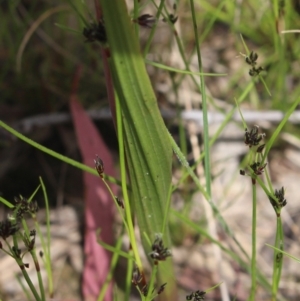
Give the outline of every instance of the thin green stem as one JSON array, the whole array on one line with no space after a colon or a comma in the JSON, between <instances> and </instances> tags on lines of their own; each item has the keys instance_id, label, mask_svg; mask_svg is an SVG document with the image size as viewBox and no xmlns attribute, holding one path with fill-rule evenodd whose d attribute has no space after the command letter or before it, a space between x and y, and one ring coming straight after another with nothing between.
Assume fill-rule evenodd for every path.
<instances>
[{"instance_id":1,"label":"thin green stem","mask_svg":"<svg viewBox=\"0 0 300 301\"><path fill-rule=\"evenodd\" d=\"M151 44L152 41L155 33L156 25L156 21L152 28L148 39L147 42L146 46L145 46L143 54L145 58L146 57L149 51ZM160 4L157 11L156 18L157 19L158 19L162 12L164 6L165 0L161 0Z\"/></svg>"},{"instance_id":2,"label":"thin green stem","mask_svg":"<svg viewBox=\"0 0 300 301\"><path fill-rule=\"evenodd\" d=\"M201 192L205 198L207 200L210 202L208 193L205 190L201 184L198 178L192 169L189 165L189 164L185 157L182 153L180 149L174 139L170 133L169 138L170 136L170 141L172 145L173 150L181 164L186 168L188 173L194 181L197 186L197 187Z\"/></svg>"},{"instance_id":3,"label":"thin green stem","mask_svg":"<svg viewBox=\"0 0 300 301\"><path fill-rule=\"evenodd\" d=\"M133 265L134 263L132 259L128 259L127 263L126 280L125 287L124 300L130 300L130 296L131 286L133 271Z\"/></svg>"},{"instance_id":4,"label":"thin green stem","mask_svg":"<svg viewBox=\"0 0 300 301\"><path fill-rule=\"evenodd\" d=\"M27 300L31 300L31 297L30 292L24 284L25 283L21 280L20 276L17 276L16 278L19 284L22 288L22 289L26 296ZM1 301L1 298L0 300Z\"/></svg>"},{"instance_id":5,"label":"thin green stem","mask_svg":"<svg viewBox=\"0 0 300 301\"><path fill-rule=\"evenodd\" d=\"M38 259L36 255L35 249L33 249L29 251L35 265L36 270L37 274L40 291L42 301L45 301L45 292L42 278L39 264ZM27 224L25 220L26 219L22 219L22 225L25 233L21 236L23 236L23 240L26 246L26 241L30 239L30 232ZM37 225L38 225L37 221L36 224Z\"/></svg>"},{"instance_id":6,"label":"thin green stem","mask_svg":"<svg viewBox=\"0 0 300 301\"><path fill-rule=\"evenodd\" d=\"M270 192L271 192L273 195L274 191L273 187L270 177L269 173L266 168L265 176L269 187Z\"/></svg>"},{"instance_id":7,"label":"thin green stem","mask_svg":"<svg viewBox=\"0 0 300 301\"><path fill-rule=\"evenodd\" d=\"M277 127L266 146L265 151L263 155L262 164L266 159L268 154L275 141L278 136L282 131L283 126L285 125L291 115L296 109L300 102L300 97L298 97L293 103L291 107L289 108L284 117L280 123Z\"/></svg>"},{"instance_id":8,"label":"thin green stem","mask_svg":"<svg viewBox=\"0 0 300 301\"><path fill-rule=\"evenodd\" d=\"M40 291L41 296L41 300L43 301L47 300L45 298L45 291L43 281L41 274L41 271L37 256L36 257L36 253L35 249L30 252L30 253L33 259L36 269L38 280Z\"/></svg>"},{"instance_id":9,"label":"thin green stem","mask_svg":"<svg viewBox=\"0 0 300 301\"><path fill-rule=\"evenodd\" d=\"M17 259L17 262L19 265L22 273L30 289L36 300L37 301L43 301L38 294L27 272L28 271L26 271L22 261L23 260L19 261Z\"/></svg>"},{"instance_id":10,"label":"thin green stem","mask_svg":"<svg viewBox=\"0 0 300 301\"><path fill-rule=\"evenodd\" d=\"M257 205L257 201L256 184L252 184L252 247L251 268L251 291L249 300L253 301L257 300L255 299L256 291L256 241L256 229Z\"/></svg>"},{"instance_id":11,"label":"thin green stem","mask_svg":"<svg viewBox=\"0 0 300 301\"><path fill-rule=\"evenodd\" d=\"M171 135L170 134L170 139L173 149L174 152L177 156L182 165L186 168L188 173L192 178L197 187L201 192L206 200L208 201L211 206L216 217L219 221L226 233L230 235L233 239L236 244L246 257L247 258L249 259L249 255L248 255L243 247L240 243L236 238L224 219L216 206L209 198L208 194L203 188L198 178L195 174L193 170L189 165L186 159L178 146Z\"/></svg>"},{"instance_id":12,"label":"thin green stem","mask_svg":"<svg viewBox=\"0 0 300 301\"><path fill-rule=\"evenodd\" d=\"M43 301L38 294L25 268L25 266L22 260L23 259L13 252L14 258L19 266L24 278L28 285L30 289L36 300L37 301ZM14 249L17 250L19 249L16 235L13 235L13 239Z\"/></svg>"},{"instance_id":13,"label":"thin green stem","mask_svg":"<svg viewBox=\"0 0 300 301\"><path fill-rule=\"evenodd\" d=\"M39 234L45 253L45 259L44 261L47 273L48 279L48 287L49 295L53 297L54 291L53 284L53 280L51 264L51 241L50 220L50 213L48 197L45 185L41 177L39 177L42 189L45 202L46 216L46 220L47 238L47 242L45 243L42 235L40 229L39 225L37 222L35 223L37 227L39 230L40 236Z\"/></svg>"},{"instance_id":14,"label":"thin green stem","mask_svg":"<svg viewBox=\"0 0 300 301\"><path fill-rule=\"evenodd\" d=\"M209 140L208 111L205 86L204 79L204 75L200 74L200 88L202 99L203 122L204 147L205 154L204 161L205 167L206 189L209 199L211 199L211 182L210 159L210 149ZM204 72L203 71L201 55L200 49L199 36L197 28L196 16L194 4L194 0L190 0L191 9L192 17L194 32L196 46L198 62L198 66L200 73Z\"/></svg>"},{"instance_id":15,"label":"thin green stem","mask_svg":"<svg viewBox=\"0 0 300 301\"><path fill-rule=\"evenodd\" d=\"M97 299L97 301L103 301L105 297L105 295L113 277L113 273L117 264L119 256L119 252L114 252L111 261L110 268L105 281L101 288L101 290ZM116 250L120 251L122 243L122 236L120 236L120 237L117 241L116 246Z\"/></svg>"},{"instance_id":16,"label":"thin green stem","mask_svg":"<svg viewBox=\"0 0 300 301\"><path fill-rule=\"evenodd\" d=\"M172 90L173 90L175 94L176 108L176 116L178 120L179 126L179 142L180 148L182 152L186 157L187 154L187 139L185 129L183 124L183 120L181 114L181 109L179 104L178 93L178 85L175 83L174 76L173 77L171 72L170 74L170 78L172 83Z\"/></svg>"},{"instance_id":17,"label":"thin green stem","mask_svg":"<svg viewBox=\"0 0 300 301\"><path fill-rule=\"evenodd\" d=\"M223 121L216 132L212 137L210 140L210 147L213 146L213 145L224 129L234 114L235 112L235 108L234 108L229 112L227 113ZM236 102L238 104L242 102L246 97L248 95L254 84L253 82L250 82L246 88L243 93L238 99ZM182 164L184 166L186 165L181 162L184 162L182 158L186 158L185 157L182 153L178 147L178 149L176 153L175 148L174 151L178 157L179 155L179 160ZM200 157L192 167L190 167L192 171L195 169L197 164L202 160L205 155L205 151L204 153L203 151ZM187 172L182 176L180 182L179 180L178 186L182 184L185 179L190 175L190 172L187 168ZM180 152L181 152L181 154L177 154ZM172 190L174 190L177 188L175 187L176 188Z\"/></svg>"},{"instance_id":18,"label":"thin green stem","mask_svg":"<svg viewBox=\"0 0 300 301\"><path fill-rule=\"evenodd\" d=\"M250 273L249 260L248 261L249 257L246 253L246 257L247 259L246 261L241 258L237 253L229 249L224 246L216 239L210 236L210 234L205 231L202 227L197 224L193 222L189 218L178 212L172 209L171 208L171 213L186 224L196 231L203 237L205 237L218 246L222 251L226 253L246 270ZM266 289L270 290L271 286L265 276L261 274L258 269L257 273L257 277L259 281Z\"/></svg>"},{"instance_id":19,"label":"thin green stem","mask_svg":"<svg viewBox=\"0 0 300 301\"><path fill-rule=\"evenodd\" d=\"M280 251L274 250L273 268L272 287L272 300L276 301L277 300L277 296L279 284L281 276L282 267L283 261L283 255ZM281 250L282 251L284 250L283 245L283 238L284 240L283 234L283 230L281 216L277 216L276 239L275 237L275 247Z\"/></svg>"},{"instance_id":20,"label":"thin green stem","mask_svg":"<svg viewBox=\"0 0 300 301\"><path fill-rule=\"evenodd\" d=\"M257 176L253 173L254 174L251 174L252 179L254 177L255 179L259 184L262 189L263 189L267 196L272 196L272 192L268 190L268 189L265 184L261 178Z\"/></svg>"},{"instance_id":21,"label":"thin green stem","mask_svg":"<svg viewBox=\"0 0 300 301\"><path fill-rule=\"evenodd\" d=\"M162 232L163 236L167 228L167 225L169 214L171 207L171 199L172 189L172 185L170 185L169 190L167 201L165 207L166 208L165 211L163 223L162 228L161 234Z\"/></svg>"},{"instance_id":22,"label":"thin green stem","mask_svg":"<svg viewBox=\"0 0 300 301\"><path fill-rule=\"evenodd\" d=\"M3 204L11 209L15 207L15 205L14 205L0 196L0 202L3 203Z\"/></svg>"},{"instance_id":23,"label":"thin green stem","mask_svg":"<svg viewBox=\"0 0 300 301\"><path fill-rule=\"evenodd\" d=\"M156 276L158 269L158 265L156 264L154 265L153 266L153 267L150 280L148 288L148 293L146 297L146 301L151 301L153 299L153 295L152 293L154 286L154 282L156 278Z\"/></svg>"},{"instance_id":24,"label":"thin green stem","mask_svg":"<svg viewBox=\"0 0 300 301\"><path fill-rule=\"evenodd\" d=\"M107 188L111 196L117 207L117 209L122 219L127 232L128 234L129 230L129 229L125 218L123 212L120 207L120 206L117 202L116 198L113 193L110 187L107 182L106 182L104 178L101 178L103 182Z\"/></svg>"},{"instance_id":25,"label":"thin green stem","mask_svg":"<svg viewBox=\"0 0 300 301\"><path fill-rule=\"evenodd\" d=\"M134 259L134 258L131 254L131 253L120 250L118 250L113 246L109 245L98 239L97 238L97 243L103 247L105 249L113 253L118 253L118 255L125 258L129 260L130 259ZM100 229L95 233L98 235L100 234Z\"/></svg>"}]
</instances>

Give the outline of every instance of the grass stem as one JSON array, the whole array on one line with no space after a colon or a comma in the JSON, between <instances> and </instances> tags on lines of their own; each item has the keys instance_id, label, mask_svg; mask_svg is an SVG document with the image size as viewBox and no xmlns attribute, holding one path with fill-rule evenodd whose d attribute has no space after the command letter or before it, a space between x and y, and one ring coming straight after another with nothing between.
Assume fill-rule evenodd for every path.
<instances>
[{"instance_id":1,"label":"grass stem","mask_svg":"<svg viewBox=\"0 0 300 301\"><path fill-rule=\"evenodd\" d=\"M256 241L256 228L257 220L256 222L257 214L257 201L256 184L252 184L252 247L251 268L251 289L250 296L249 300L253 301L257 300L255 299L256 291Z\"/></svg>"}]
</instances>

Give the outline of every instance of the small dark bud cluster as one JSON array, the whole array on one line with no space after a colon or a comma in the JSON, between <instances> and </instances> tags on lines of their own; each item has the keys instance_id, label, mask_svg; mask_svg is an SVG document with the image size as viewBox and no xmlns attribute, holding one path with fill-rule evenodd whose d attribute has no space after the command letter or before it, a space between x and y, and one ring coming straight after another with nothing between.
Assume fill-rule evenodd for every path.
<instances>
[{"instance_id":1,"label":"small dark bud cluster","mask_svg":"<svg viewBox=\"0 0 300 301\"><path fill-rule=\"evenodd\" d=\"M15 200L16 208L15 206L16 214L16 218L19 220L23 218L24 216L24 214L28 213L32 215L35 215L38 211L38 205L36 201L30 201L27 199L21 196L20 197L16 197Z\"/></svg>"},{"instance_id":2,"label":"small dark bud cluster","mask_svg":"<svg viewBox=\"0 0 300 301\"><path fill-rule=\"evenodd\" d=\"M249 75L252 76L256 76L260 74L264 69L261 67L256 67L258 56L258 54L252 51L251 51L250 55L245 58L246 63L252 67L249 71Z\"/></svg>"},{"instance_id":3,"label":"small dark bud cluster","mask_svg":"<svg viewBox=\"0 0 300 301\"><path fill-rule=\"evenodd\" d=\"M115 199L117 203L119 206L120 207L123 209L124 209L124 202L121 200L116 196L115 195Z\"/></svg>"},{"instance_id":4,"label":"small dark bud cluster","mask_svg":"<svg viewBox=\"0 0 300 301\"><path fill-rule=\"evenodd\" d=\"M156 17L152 15L148 14L144 14L140 16L132 21L138 24L142 27L148 28L152 28L153 26L156 22Z\"/></svg>"},{"instance_id":5,"label":"small dark bud cluster","mask_svg":"<svg viewBox=\"0 0 300 301\"><path fill-rule=\"evenodd\" d=\"M158 296L160 294L164 291L165 287L167 284L168 283L163 283L165 284L162 284L159 288L157 292Z\"/></svg>"},{"instance_id":6,"label":"small dark bud cluster","mask_svg":"<svg viewBox=\"0 0 300 301\"><path fill-rule=\"evenodd\" d=\"M154 16L149 14L144 14L135 19L132 21L138 24L142 27L149 28L151 29L157 22L158 19ZM163 18L162 21L165 22L169 22L173 24L174 24L177 22L178 18L179 17L174 14L168 14L168 16ZM174 11L176 10L176 3L173 7Z\"/></svg>"},{"instance_id":7,"label":"small dark bud cluster","mask_svg":"<svg viewBox=\"0 0 300 301\"><path fill-rule=\"evenodd\" d=\"M245 176L246 174L245 170L240 170L240 175Z\"/></svg>"},{"instance_id":8,"label":"small dark bud cluster","mask_svg":"<svg viewBox=\"0 0 300 301\"><path fill-rule=\"evenodd\" d=\"M173 24L175 24L177 22L178 18L179 17L175 15L175 14L170 14L169 13L168 18L163 18L163 22L168 22L168 21ZM175 2L173 6L174 13L175 13L176 9L177 11L177 6Z\"/></svg>"},{"instance_id":9,"label":"small dark bud cluster","mask_svg":"<svg viewBox=\"0 0 300 301\"><path fill-rule=\"evenodd\" d=\"M132 281L133 285L139 288L141 293L145 296L148 294L148 286L144 277L140 270L136 265L133 271L132 277Z\"/></svg>"},{"instance_id":10,"label":"small dark bud cluster","mask_svg":"<svg viewBox=\"0 0 300 301\"><path fill-rule=\"evenodd\" d=\"M262 165L261 164L260 162L254 162L254 163L250 165L250 167L256 175L262 175L263 172L267 164L268 163L266 163Z\"/></svg>"},{"instance_id":11,"label":"small dark bud cluster","mask_svg":"<svg viewBox=\"0 0 300 301\"><path fill-rule=\"evenodd\" d=\"M261 154L264 150L265 144L260 144L265 135L264 133L259 133L259 126L255 125L249 132L247 128L245 131L245 141L244 139L245 144L249 146L249 148L253 147L253 146L257 147L256 152L261 158ZM274 209L277 217L280 217L280 212L283 207L287 205L287 202L284 195L285 193L284 187L278 190L276 188L273 195L268 195L269 200ZM262 175L265 170L267 163L259 162L260 161L255 161L249 166L252 173L248 173L244 170L240 170L240 175L249 175L252 179L252 184L255 185L257 180L256 176ZM258 59L255 55L254 60Z\"/></svg>"},{"instance_id":12,"label":"small dark bud cluster","mask_svg":"<svg viewBox=\"0 0 300 301\"><path fill-rule=\"evenodd\" d=\"M36 232L35 230L31 230L28 234L27 232L22 233L20 230L21 222L24 218L25 214L30 214L34 219L38 209L37 202L30 199L29 200L21 196L15 198L15 205L12 212L9 217L5 220L0 222L0 238L7 242L7 238L14 235L18 234L17 238L21 238L25 244L26 250L30 252L34 249ZM10 251L5 251L15 258L22 258L21 248L20 250L15 243L10 249ZM0 243L0 249L4 249L1 241ZM26 267L25 263L22 268Z\"/></svg>"},{"instance_id":13,"label":"small dark bud cluster","mask_svg":"<svg viewBox=\"0 0 300 301\"><path fill-rule=\"evenodd\" d=\"M91 42L98 41L101 43L106 43L107 41L106 31L103 18L98 23L94 22L93 22L88 26L83 29L83 34L86 39L85 42Z\"/></svg>"},{"instance_id":14,"label":"small dark bud cluster","mask_svg":"<svg viewBox=\"0 0 300 301\"><path fill-rule=\"evenodd\" d=\"M205 297L206 292L197 290L198 291L193 292L189 295L186 296L186 300L197 301L205 300L204 299L204 295Z\"/></svg>"},{"instance_id":15,"label":"small dark bud cluster","mask_svg":"<svg viewBox=\"0 0 300 301\"><path fill-rule=\"evenodd\" d=\"M163 22L168 22L168 21L173 24L175 24L177 22L178 18L179 17L173 14L169 14L168 17L169 18L163 18Z\"/></svg>"},{"instance_id":16,"label":"small dark bud cluster","mask_svg":"<svg viewBox=\"0 0 300 301\"><path fill-rule=\"evenodd\" d=\"M140 284L142 282L143 278L143 277L138 267L136 265L133 271L132 279L132 283L136 286Z\"/></svg>"},{"instance_id":17,"label":"small dark bud cluster","mask_svg":"<svg viewBox=\"0 0 300 301\"><path fill-rule=\"evenodd\" d=\"M250 149L253 146L257 146L265 136L265 133L263 133L259 134L259 127L256 125L254 125L252 129L249 132L247 128L245 130L245 141L244 139L245 144L249 146ZM265 145L264 144L259 146L259 151L257 151L261 153Z\"/></svg>"},{"instance_id":18,"label":"small dark bud cluster","mask_svg":"<svg viewBox=\"0 0 300 301\"><path fill-rule=\"evenodd\" d=\"M249 132L247 128L245 130L245 136L244 140L245 144L249 146L249 148L256 147L256 153L260 154L264 151L265 144L260 144L265 136L265 133L259 133L259 127L255 124L252 129ZM252 172L256 175L262 175L267 164L268 163L255 162L249 166ZM246 175L246 171L244 170L240 170L240 175ZM254 185L257 181L253 178L252 181Z\"/></svg>"},{"instance_id":19,"label":"small dark bud cluster","mask_svg":"<svg viewBox=\"0 0 300 301\"><path fill-rule=\"evenodd\" d=\"M284 195L285 193L284 187L282 187L282 188L278 190L276 188L274 193L275 197L269 196L269 199L272 206L274 207L275 211L278 211L275 209L280 209L287 205L287 200L286 200Z\"/></svg>"},{"instance_id":20,"label":"small dark bud cluster","mask_svg":"<svg viewBox=\"0 0 300 301\"><path fill-rule=\"evenodd\" d=\"M171 251L168 249L164 247L161 234L156 234L156 237L154 242L152 245L152 250L149 254L151 258L156 260L158 261L162 261L166 260L167 257L171 256Z\"/></svg>"},{"instance_id":21,"label":"small dark bud cluster","mask_svg":"<svg viewBox=\"0 0 300 301\"><path fill-rule=\"evenodd\" d=\"M284 196L285 192L284 187L280 188L282 189L276 190L275 189L275 193L274 193L278 200L280 207L282 207L286 206L287 202Z\"/></svg>"},{"instance_id":22,"label":"small dark bud cluster","mask_svg":"<svg viewBox=\"0 0 300 301\"><path fill-rule=\"evenodd\" d=\"M281 262L281 261L283 257L283 253L279 252L280 253L277 253L276 257L276 261L277 263Z\"/></svg>"},{"instance_id":23,"label":"small dark bud cluster","mask_svg":"<svg viewBox=\"0 0 300 301\"><path fill-rule=\"evenodd\" d=\"M100 177L103 178L104 168L104 164L103 162L98 155L96 155L96 159L94 161L95 165L95 169L96 169Z\"/></svg>"},{"instance_id":24,"label":"small dark bud cluster","mask_svg":"<svg viewBox=\"0 0 300 301\"><path fill-rule=\"evenodd\" d=\"M148 285L146 285L141 289L141 293L145 296L147 296L149 292L149 289ZM161 294L164 290L166 285L168 284L166 283L163 284L158 288L156 293L157 295ZM156 290L155 286L152 292L152 294L155 294L155 288Z\"/></svg>"},{"instance_id":25,"label":"small dark bud cluster","mask_svg":"<svg viewBox=\"0 0 300 301\"><path fill-rule=\"evenodd\" d=\"M137 287L139 287L140 291L143 296L147 296L149 292L149 287L145 280L145 279L137 266L134 267L132 278L132 283ZM164 283L158 288L156 293L157 295L161 294L164 290L167 283ZM155 288L154 286L152 293L153 294L155 294Z\"/></svg>"},{"instance_id":26,"label":"small dark bud cluster","mask_svg":"<svg viewBox=\"0 0 300 301\"><path fill-rule=\"evenodd\" d=\"M17 232L19 231L19 227L17 223L14 221L7 219L7 220L0 222L0 237L4 240L6 240L9 236L13 235Z\"/></svg>"},{"instance_id":27,"label":"small dark bud cluster","mask_svg":"<svg viewBox=\"0 0 300 301\"><path fill-rule=\"evenodd\" d=\"M32 251L35 245L35 242L36 230L31 230L29 234L29 236L27 236L24 232L23 239L24 243L26 247L28 252Z\"/></svg>"},{"instance_id":28,"label":"small dark bud cluster","mask_svg":"<svg viewBox=\"0 0 300 301\"><path fill-rule=\"evenodd\" d=\"M14 246L12 246L12 251L15 257L20 258L21 258L21 250L17 248Z\"/></svg>"}]
</instances>

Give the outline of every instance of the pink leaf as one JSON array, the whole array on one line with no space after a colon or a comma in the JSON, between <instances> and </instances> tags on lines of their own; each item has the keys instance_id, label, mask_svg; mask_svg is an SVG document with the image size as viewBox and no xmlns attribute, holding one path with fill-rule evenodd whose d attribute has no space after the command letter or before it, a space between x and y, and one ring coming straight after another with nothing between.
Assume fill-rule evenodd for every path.
<instances>
[{"instance_id":1,"label":"pink leaf","mask_svg":"<svg viewBox=\"0 0 300 301\"><path fill-rule=\"evenodd\" d=\"M85 263L83 275L83 293L85 300L91 301L96 300L106 278L109 270L111 258L111 253L102 248L97 242L96 237L96 230L100 228L101 232L98 238L108 244L113 244L113 224L114 204L110 194L100 178L85 172L84 175L85 199L85 234L84 243ZM90 166L94 166L94 160L98 154L104 163L105 173L114 176L113 159L102 138L92 122L78 101L74 91L78 83L75 78L74 82L73 91L70 100L70 107L76 132L78 143L83 159L83 163ZM104 300L108 301L112 300L112 284L110 284ZM115 194L116 188L112 184L111 187Z\"/></svg>"}]
</instances>

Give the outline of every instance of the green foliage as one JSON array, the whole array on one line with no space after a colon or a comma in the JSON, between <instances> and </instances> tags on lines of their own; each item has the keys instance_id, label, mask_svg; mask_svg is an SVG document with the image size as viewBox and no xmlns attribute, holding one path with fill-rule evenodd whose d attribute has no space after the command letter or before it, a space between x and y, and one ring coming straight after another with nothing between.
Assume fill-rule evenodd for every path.
<instances>
[{"instance_id":1,"label":"green foliage","mask_svg":"<svg viewBox=\"0 0 300 301\"><path fill-rule=\"evenodd\" d=\"M279 200L285 189L277 191L273 188L269 173L265 169L268 155L283 131L289 129L299 136L299 131L286 123L300 102L299 70L300 48L294 33L281 33L286 29L300 29L299 12L291 1L198 1L194 7L193 1L179 1L177 11L183 34L178 34L174 25L168 18L171 10L164 1L140 3L134 0L134 10L127 12L125 1L103 0L102 4L105 28L108 40L103 47L109 50L108 63L112 74L117 112L116 124L118 132L121 174L121 182L104 175L104 180L118 183L122 188L125 203L124 226L131 240L132 250L127 254L120 250L120 240L116 247L98 243L114 253L113 269L119 255L127 259L130 266L127 273L126 299L129 295L131 275L137 263L139 272L143 273L143 266L138 251L132 220L137 217L144 249L152 263L151 253L160 234L167 247L171 246L170 228L175 233L173 240L180 244L182 236L191 229L209 240L251 274L252 287L249 293L250 300L256 300L256 288L260 283L275 301L278 295L284 251L284 239L280 212L285 200ZM0 35L7 49L0 57L2 63L0 87L2 94L1 103L25 106L28 113L59 110L65 103L65 99L76 64L84 65L84 77L80 90L80 97L90 106L104 96L104 78L100 79L101 85L99 89L99 70L102 66L97 47L85 43L96 40L95 33L99 29L94 9L88 9L84 1L70 1L63 3L58 1L50 8L46 2L33 1L28 7L22 5L21 1L12 1L0 10L2 25ZM218 97L238 108L243 116L242 101L254 110L277 109L287 113L267 141L264 150L249 151L247 167L243 173L249 176L252 183L252 253L249 257L227 224L218 208L213 202L214 192L211 188L211 174L210 149L233 115L235 110L224 113L224 120L214 137L209 137L208 105L214 105L213 100L206 92L211 80L208 76L221 74L203 73L201 47L218 37L218 32L224 30L231 40L231 60L239 61L233 74L229 74L225 89L219 91ZM161 69L170 74L175 94L185 77L191 78L195 89L201 94L204 125L203 137L204 151L197 163L203 160L206 182L202 185L181 151L167 131L159 110L156 97L146 70L145 63ZM243 254L243 258L224 246L201 225L189 220L187 209L180 212L170 210L171 194L191 177L194 186L210 204L216 220ZM272 284L268 282L257 266L256 260L257 196L256 185L263 189L275 213L276 221ZM184 64L184 71L166 64L158 55L154 61L145 58L149 52L155 52L156 47L152 43L154 35L159 32L162 18L172 32ZM151 292L155 281L166 282L166 300L171 300L176 287L171 259L167 259L165 263L154 264L148 288ZM0 120L0 126L27 143L65 162L90 173L97 174L94 170L46 148L25 137ZM153 17L154 22L144 47L140 50L138 18L147 5L156 12ZM186 169L175 187L172 184L172 149ZM197 51L198 72L190 71L190 58ZM44 246L48 263L47 270L51 276L49 246L50 238L48 233L47 241ZM151 300L155 295L143 293L144 287L137 286L143 300ZM204 296L199 290L187 296L191 299ZM246 139L257 134L255 129L246 131ZM254 149L261 141L260 136L254 138ZM0 201L12 208L12 204L0 197ZM36 300L45 299L34 291ZM243 127L248 127L247 122L243 119ZM85 29L85 37L78 35ZM226 52L226 44L219 52ZM104 295L104 289L99 296L99 301ZM260 177L264 172L266 183ZM167 248L159 246L168 255ZM52 291L52 282L49 286Z\"/></svg>"},{"instance_id":2,"label":"green foliage","mask_svg":"<svg viewBox=\"0 0 300 301\"><path fill-rule=\"evenodd\" d=\"M53 285L50 248L51 243L50 238L50 215L46 190L42 179L40 179L40 185L28 199L21 196L15 198L15 205L1 197L0 201L5 205L9 207L12 211L7 219L3 221L0 221L0 237L4 244L4 245L0 242L1 247L0 250L13 258L19 266L28 288L24 285L19 277L19 281L28 299L33 295L36 301L46 301L46 294L41 274L41 269L40 260L37 255L36 245L35 247L36 235L41 241L45 267L48 278L48 296L53 296ZM36 214L38 210L38 205L34 198L41 185L44 194L46 209L47 239L44 238L36 218ZM38 288L33 284L26 269L27 269L30 263L24 262L23 258L26 253L29 253L32 259L32 263L35 267L38 280ZM35 223L35 229L30 231L27 220L28 215Z\"/></svg>"}]
</instances>

